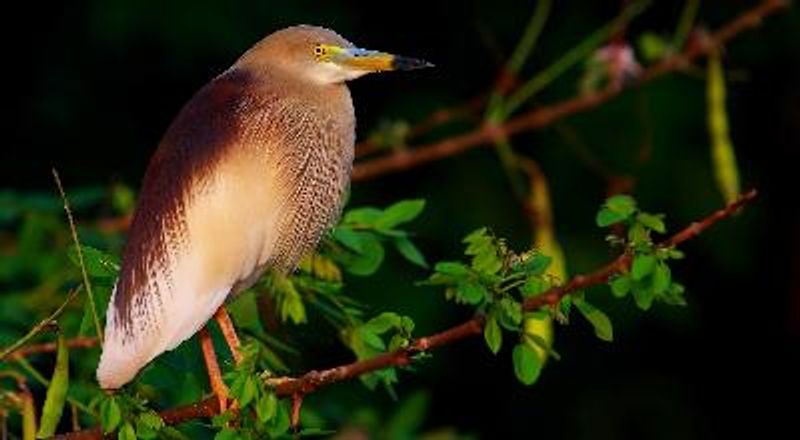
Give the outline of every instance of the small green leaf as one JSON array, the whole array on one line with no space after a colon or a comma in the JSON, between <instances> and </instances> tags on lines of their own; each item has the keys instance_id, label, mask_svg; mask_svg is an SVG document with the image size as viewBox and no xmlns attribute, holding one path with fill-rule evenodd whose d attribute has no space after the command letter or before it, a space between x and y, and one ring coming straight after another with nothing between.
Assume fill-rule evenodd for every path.
<instances>
[{"instance_id":1,"label":"small green leaf","mask_svg":"<svg viewBox=\"0 0 800 440\"><path fill-rule=\"evenodd\" d=\"M66 400L67 392L69 385L69 353L63 333L59 332L57 343L57 351L55 367L46 395L39 426L39 430L37 434L37 438L48 438L54 435L61 417Z\"/></svg>"},{"instance_id":2,"label":"small green leaf","mask_svg":"<svg viewBox=\"0 0 800 440\"><path fill-rule=\"evenodd\" d=\"M414 244L412 241L405 237L399 237L394 240L395 246L402 256L412 263L424 268L428 268L428 264L424 256Z\"/></svg>"},{"instance_id":3,"label":"small green leaf","mask_svg":"<svg viewBox=\"0 0 800 440\"><path fill-rule=\"evenodd\" d=\"M264 423L271 419L275 414L277 410L278 402L276 395L272 392L265 392L256 403L256 414L259 422Z\"/></svg>"},{"instance_id":4,"label":"small green leaf","mask_svg":"<svg viewBox=\"0 0 800 440\"><path fill-rule=\"evenodd\" d=\"M533 275L535 276L528 277L523 285L520 290L524 298L534 296L540 294L544 292L550 288L550 284L548 281L537 275Z\"/></svg>"},{"instance_id":5,"label":"small green leaf","mask_svg":"<svg viewBox=\"0 0 800 440\"><path fill-rule=\"evenodd\" d=\"M91 278L117 278L120 267L117 259L109 254L92 247L86 246L81 246L81 250L87 273ZM78 259L77 246L73 245L68 248L67 253L68 257L76 266L80 266L80 260Z\"/></svg>"},{"instance_id":6,"label":"small green leaf","mask_svg":"<svg viewBox=\"0 0 800 440\"><path fill-rule=\"evenodd\" d=\"M241 440L242 438L237 431L230 428L225 428L220 431L214 436L214 440Z\"/></svg>"},{"instance_id":7,"label":"small green leaf","mask_svg":"<svg viewBox=\"0 0 800 440\"><path fill-rule=\"evenodd\" d=\"M655 296L652 289L644 286L635 285L633 289L633 296L636 303L639 308L646 311L651 307Z\"/></svg>"},{"instance_id":8,"label":"small green leaf","mask_svg":"<svg viewBox=\"0 0 800 440\"><path fill-rule=\"evenodd\" d=\"M376 352L385 351L385 345L380 336L373 332L368 329L362 327L359 332L361 339L365 345L371 348Z\"/></svg>"},{"instance_id":9,"label":"small green leaf","mask_svg":"<svg viewBox=\"0 0 800 440\"><path fill-rule=\"evenodd\" d=\"M283 434L288 430L290 426L289 413L284 403L278 402L277 409L275 415L267 422L265 426L270 437L273 438L277 437Z\"/></svg>"},{"instance_id":10,"label":"small green leaf","mask_svg":"<svg viewBox=\"0 0 800 440\"><path fill-rule=\"evenodd\" d=\"M401 201L392 205L383 211L382 215L378 218L374 225L378 229L391 229L398 225L412 220L418 216L423 210L425 205L425 200L411 200Z\"/></svg>"},{"instance_id":11,"label":"small green leaf","mask_svg":"<svg viewBox=\"0 0 800 440\"><path fill-rule=\"evenodd\" d=\"M607 199L605 204L610 210L626 215L632 215L636 208L636 203L634 199L630 196L626 195L616 195Z\"/></svg>"},{"instance_id":12,"label":"small green leaf","mask_svg":"<svg viewBox=\"0 0 800 440\"><path fill-rule=\"evenodd\" d=\"M371 207L362 207L364 208L353 209L346 212L343 218L343 223L360 227L372 227L383 214L383 211L377 208Z\"/></svg>"},{"instance_id":13,"label":"small green leaf","mask_svg":"<svg viewBox=\"0 0 800 440\"><path fill-rule=\"evenodd\" d=\"M632 197L625 195L617 195L607 199L603 206L598 213L596 217L596 224L601 227L605 227L628 219L636 210L636 203Z\"/></svg>"},{"instance_id":14,"label":"small green leaf","mask_svg":"<svg viewBox=\"0 0 800 440\"><path fill-rule=\"evenodd\" d=\"M634 280L640 280L652 273L656 266L657 260L654 255L646 254L638 254L634 256L631 271L631 273Z\"/></svg>"},{"instance_id":15,"label":"small green leaf","mask_svg":"<svg viewBox=\"0 0 800 440\"><path fill-rule=\"evenodd\" d=\"M384 312L363 325L363 329L373 332L376 334L382 334L392 329L400 326L402 320L401 316L393 312Z\"/></svg>"},{"instance_id":16,"label":"small green leaf","mask_svg":"<svg viewBox=\"0 0 800 440\"><path fill-rule=\"evenodd\" d=\"M527 273L538 275L544 274L546 270L550 265L552 261L552 257L540 253L536 253L536 254L526 260L524 264L522 265L522 269Z\"/></svg>"},{"instance_id":17,"label":"small green leaf","mask_svg":"<svg viewBox=\"0 0 800 440\"><path fill-rule=\"evenodd\" d=\"M678 283L672 283L667 290L667 292L662 296L663 300L666 304L680 306L685 306L686 302L684 298L684 287Z\"/></svg>"},{"instance_id":18,"label":"small green leaf","mask_svg":"<svg viewBox=\"0 0 800 440\"><path fill-rule=\"evenodd\" d=\"M671 281L671 273L669 268L666 264L662 263L658 263L655 268L652 277L652 288L655 295L660 295L665 292L666 292L670 285Z\"/></svg>"},{"instance_id":19,"label":"small green leaf","mask_svg":"<svg viewBox=\"0 0 800 440\"><path fill-rule=\"evenodd\" d=\"M612 280L610 284L612 292L615 297L619 298L623 297L630 291L632 283L629 275L621 275L616 277Z\"/></svg>"},{"instance_id":20,"label":"small green leaf","mask_svg":"<svg viewBox=\"0 0 800 440\"><path fill-rule=\"evenodd\" d=\"M541 372L542 362L532 346L525 343L518 343L513 350L512 357L515 374L519 381L526 385L531 385L536 382Z\"/></svg>"},{"instance_id":21,"label":"small green leaf","mask_svg":"<svg viewBox=\"0 0 800 440\"><path fill-rule=\"evenodd\" d=\"M637 221L644 225L646 227L657 232L662 234L666 232L666 227L663 220L664 215L658 215L641 212L637 216Z\"/></svg>"},{"instance_id":22,"label":"small green leaf","mask_svg":"<svg viewBox=\"0 0 800 440\"><path fill-rule=\"evenodd\" d=\"M449 276L457 280L464 278L469 274L469 270L464 264L457 262L449 262L445 261L436 264L434 268L436 272Z\"/></svg>"},{"instance_id":23,"label":"small green leaf","mask_svg":"<svg viewBox=\"0 0 800 440\"><path fill-rule=\"evenodd\" d=\"M600 339L609 342L613 342L613 328L610 320L605 313L584 300L578 300L577 297L574 301L575 305L581 313L592 325L596 336Z\"/></svg>"},{"instance_id":24,"label":"small green leaf","mask_svg":"<svg viewBox=\"0 0 800 440\"><path fill-rule=\"evenodd\" d=\"M501 315L502 320L507 321L512 327L521 325L522 319L522 307L520 303L509 298L502 298L499 303Z\"/></svg>"},{"instance_id":25,"label":"small green leaf","mask_svg":"<svg viewBox=\"0 0 800 440\"><path fill-rule=\"evenodd\" d=\"M142 413L136 418L136 434L137 438L145 440L156 439L159 435L159 431L165 426L163 421L159 415L154 411L150 410Z\"/></svg>"},{"instance_id":26,"label":"small green leaf","mask_svg":"<svg viewBox=\"0 0 800 440\"><path fill-rule=\"evenodd\" d=\"M473 256L472 264L471 265L473 269L483 274L491 275L497 273L502 266L502 262L494 239L488 232L487 228L481 228L469 234L463 241L468 244L465 254Z\"/></svg>"},{"instance_id":27,"label":"small green leaf","mask_svg":"<svg viewBox=\"0 0 800 440\"><path fill-rule=\"evenodd\" d=\"M627 234L628 240L632 245L637 246L642 245L646 245L650 243L650 237L648 229L644 227L641 223L634 223L629 229Z\"/></svg>"},{"instance_id":28,"label":"small green leaf","mask_svg":"<svg viewBox=\"0 0 800 440\"><path fill-rule=\"evenodd\" d=\"M133 426L130 422L125 422L122 426L118 433L118 440L138 440Z\"/></svg>"},{"instance_id":29,"label":"small green leaf","mask_svg":"<svg viewBox=\"0 0 800 440\"><path fill-rule=\"evenodd\" d=\"M492 353L497 354L501 348L502 342L502 332L494 316L489 316L486 322L484 329L484 338L488 347Z\"/></svg>"},{"instance_id":30,"label":"small green leaf","mask_svg":"<svg viewBox=\"0 0 800 440\"><path fill-rule=\"evenodd\" d=\"M112 396L101 401L100 406L100 415L101 425L105 434L109 433L115 430L122 420L121 414L121 410L118 403L114 397Z\"/></svg>"},{"instance_id":31,"label":"small green leaf","mask_svg":"<svg viewBox=\"0 0 800 440\"><path fill-rule=\"evenodd\" d=\"M248 406L251 401L257 396L258 392L258 383L256 378L251 375L247 375L242 392L238 400L240 407L244 408Z\"/></svg>"},{"instance_id":32,"label":"small green leaf","mask_svg":"<svg viewBox=\"0 0 800 440\"><path fill-rule=\"evenodd\" d=\"M600 227L606 227L626 220L628 216L618 213L606 208L602 208L596 215L596 225Z\"/></svg>"},{"instance_id":33,"label":"small green leaf","mask_svg":"<svg viewBox=\"0 0 800 440\"><path fill-rule=\"evenodd\" d=\"M459 296L458 299L462 302L469 304L475 305L480 303L486 299L488 295L488 292L484 286L478 283L470 282L463 282L458 284L457 288Z\"/></svg>"},{"instance_id":34,"label":"small green leaf","mask_svg":"<svg viewBox=\"0 0 800 440\"><path fill-rule=\"evenodd\" d=\"M346 226L340 226L333 229L332 234L335 239L350 249L359 253L363 252L363 234L357 232Z\"/></svg>"},{"instance_id":35,"label":"small green leaf","mask_svg":"<svg viewBox=\"0 0 800 440\"><path fill-rule=\"evenodd\" d=\"M644 32L638 39L637 44L638 48L641 53L642 59L649 62L655 61L662 58L668 54L671 49L670 44L660 35L650 32Z\"/></svg>"},{"instance_id":36,"label":"small green leaf","mask_svg":"<svg viewBox=\"0 0 800 440\"><path fill-rule=\"evenodd\" d=\"M384 258L384 248L374 233L366 232L355 232L359 237L359 242L362 249L355 254L340 257L340 261L346 270L354 275L365 276L373 274L380 266Z\"/></svg>"}]
</instances>

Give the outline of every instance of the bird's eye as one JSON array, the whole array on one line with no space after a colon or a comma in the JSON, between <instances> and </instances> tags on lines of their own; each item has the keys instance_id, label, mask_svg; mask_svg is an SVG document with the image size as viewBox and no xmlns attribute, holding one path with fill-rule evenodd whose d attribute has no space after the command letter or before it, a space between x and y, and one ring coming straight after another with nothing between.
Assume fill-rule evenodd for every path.
<instances>
[{"instance_id":1,"label":"bird's eye","mask_svg":"<svg viewBox=\"0 0 800 440\"><path fill-rule=\"evenodd\" d=\"M318 44L319 45L315 45L314 49L314 53L317 58L321 57L325 55L327 51L326 50L323 46Z\"/></svg>"}]
</instances>

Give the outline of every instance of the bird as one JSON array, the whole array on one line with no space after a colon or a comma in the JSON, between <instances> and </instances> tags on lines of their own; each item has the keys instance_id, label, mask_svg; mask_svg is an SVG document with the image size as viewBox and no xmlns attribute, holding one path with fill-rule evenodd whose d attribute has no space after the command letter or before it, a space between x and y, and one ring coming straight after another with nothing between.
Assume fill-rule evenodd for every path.
<instances>
[{"instance_id":1,"label":"bird","mask_svg":"<svg viewBox=\"0 0 800 440\"><path fill-rule=\"evenodd\" d=\"M108 304L101 355L96 374L101 389L116 390L133 380L139 371L161 354L174 348L198 332L212 388L224 406L226 393L205 324L215 317L238 363L238 339L224 307L226 301L254 284L267 269L289 274L302 256L312 251L340 215L353 164L355 136L355 112L347 82L373 72L416 69L433 66L424 60L359 48L329 28L299 24L273 32L243 53L235 63L200 89L178 113L161 140L146 169L122 254L121 269Z\"/></svg>"}]
</instances>

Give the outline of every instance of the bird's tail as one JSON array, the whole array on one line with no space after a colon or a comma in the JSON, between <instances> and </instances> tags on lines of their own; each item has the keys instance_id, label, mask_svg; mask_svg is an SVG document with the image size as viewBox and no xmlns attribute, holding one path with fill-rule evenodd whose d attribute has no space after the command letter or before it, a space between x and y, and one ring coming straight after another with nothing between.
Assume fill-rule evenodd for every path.
<instances>
[{"instance_id":1,"label":"bird's tail","mask_svg":"<svg viewBox=\"0 0 800 440\"><path fill-rule=\"evenodd\" d=\"M126 326L122 326L115 305L116 287L112 294L107 313L104 339L101 356L96 375L102 389L118 389L133 379L139 371L160 354L175 348L198 331L212 316L223 303L231 288L220 289L213 294L196 298L193 302L176 300L183 295L169 295L159 307L140 305L131 311L133 321Z\"/></svg>"}]
</instances>

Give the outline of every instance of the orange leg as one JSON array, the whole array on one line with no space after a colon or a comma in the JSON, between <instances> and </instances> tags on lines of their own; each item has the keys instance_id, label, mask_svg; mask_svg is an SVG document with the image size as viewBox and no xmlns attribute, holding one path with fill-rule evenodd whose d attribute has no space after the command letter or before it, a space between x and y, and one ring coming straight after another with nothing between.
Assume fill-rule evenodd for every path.
<instances>
[{"instance_id":1,"label":"orange leg","mask_svg":"<svg viewBox=\"0 0 800 440\"><path fill-rule=\"evenodd\" d=\"M228 396L228 389L223 380L221 375L221 371L214 351L213 342L207 328L204 327L199 333L201 347L212 390L219 400L220 413L227 410Z\"/></svg>"},{"instance_id":2,"label":"orange leg","mask_svg":"<svg viewBox=\"0 0 800 440\"><path fill-rule=\"evenodd\" d=\"M242 360L242 355L240 351L240 342L230 317L226 311L223 304L217 311L214 316L214 317L218 324L230 350L236 364L238 365Z\"/></svg>"}]
</instances>

